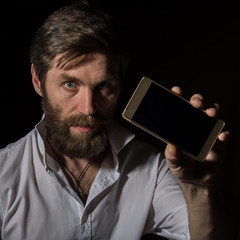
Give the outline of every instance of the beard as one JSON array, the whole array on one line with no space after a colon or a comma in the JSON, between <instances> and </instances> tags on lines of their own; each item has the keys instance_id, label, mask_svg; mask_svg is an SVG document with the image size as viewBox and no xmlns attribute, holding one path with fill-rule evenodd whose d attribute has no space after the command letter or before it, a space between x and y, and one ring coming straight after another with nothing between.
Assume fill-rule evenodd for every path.
<instances>
[{"instance_id":1,"label":"beard","mask_svg":"<svg viewBox=\"0 0 240 240\"><path fill-rule=\"evenodd\" d=\"M61 116L62 110L60 106L53 107L50 103L46 94L44 94L42 100L42 107L45 114L45 120L47 129L50 136L56 148L63 154L71 158L85 158L89 159L97 156L105 152L107 148L108 144L107 136L106 131L106 126L108 122L106 118L94 116L88 116L83 114L75 115L69 117L61 120ZM91 127L92 131L86 133L80 132L72 132L70 128L76 126Z\"/></svg>"}]
</instances>

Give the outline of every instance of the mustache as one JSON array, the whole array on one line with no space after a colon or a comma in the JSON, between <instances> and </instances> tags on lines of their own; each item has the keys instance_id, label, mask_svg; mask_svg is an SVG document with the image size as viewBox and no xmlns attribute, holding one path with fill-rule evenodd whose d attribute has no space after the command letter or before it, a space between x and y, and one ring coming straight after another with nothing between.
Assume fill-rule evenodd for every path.
<instances>
[{"instance_id":1,"label":"mustache","mask_svg":"<svg viewBox=\"0 0 240 240\"><path fill-rule=\"evenodd\" d=\"M62 120L63 125L67 126L65 127L77 126L90 127L94 127L103 124L105 122L104 120L97 117L81 114L79 115L77 115L71 116L64 120Z\"/></svg>"}]
</instances>

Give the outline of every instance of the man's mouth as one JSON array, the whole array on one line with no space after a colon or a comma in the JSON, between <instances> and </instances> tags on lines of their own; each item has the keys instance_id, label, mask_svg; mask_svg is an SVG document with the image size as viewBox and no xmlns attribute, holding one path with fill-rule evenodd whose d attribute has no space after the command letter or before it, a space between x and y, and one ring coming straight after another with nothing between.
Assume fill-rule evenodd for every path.
<instances>
[{"instance_id":1,"label":"man's mouth","mask_svg":"<svg viewBox=\"0 0 240 240\"><path fill-rule=\"evenodd\" d=\"M92 132L94 128L94 126L89 126L91 125L86 126L82 126L76 125L78 126L73 126L71 127L75 132L86 133Z\"/></svg>"}]
</instances>

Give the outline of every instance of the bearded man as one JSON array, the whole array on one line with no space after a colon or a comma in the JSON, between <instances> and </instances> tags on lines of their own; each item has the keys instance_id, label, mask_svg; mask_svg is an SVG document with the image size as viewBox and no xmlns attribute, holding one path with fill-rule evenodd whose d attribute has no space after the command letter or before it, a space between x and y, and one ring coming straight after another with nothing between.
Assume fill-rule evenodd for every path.
<instances>
[{"instance_id":1,"label":"bearded man","mask_svg":"<svg viewBox=\"0 0 240 240\"><path fill-rule=\"evenodd\" d=\"M42 121L25 137L1 150L0 155L0 220L2 240L68 240L81 239L138 240L149 234L170 239L182 240L233 239L235 231L231 213L219 196L214 184L215 175L208 165L208 161L218 162L221 156L213 149L204 163L200 164L184 155L173 146L168 145L164 154L150 144L138 141L131 133L113 121L113 113L120 97L127 60L109 16L91 7L84 0L62 8L50 15L35 35L31 48L31 70L34 89L42 98L42 106L44 113ZM192 96L191 103L196 107L203 107L203 98L197 94ZM212 108L205 112L214 117L217 113L216 109ZM226 139L227 133L222 132L218 141ZM180 92L179 87L174 90Z\"/></svg>"}]
</instances>

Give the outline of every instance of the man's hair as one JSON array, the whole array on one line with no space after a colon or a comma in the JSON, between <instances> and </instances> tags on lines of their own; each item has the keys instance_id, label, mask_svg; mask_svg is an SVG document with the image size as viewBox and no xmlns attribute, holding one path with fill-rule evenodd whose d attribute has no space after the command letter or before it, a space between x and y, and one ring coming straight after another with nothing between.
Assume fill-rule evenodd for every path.
<instances>
[{"instance_id":1,"label":"man's hair","mask_svg":"<svg viewBox=\"0 0 240 240\"><path fill-rule=\"evenodd\" d=\"M58 67L62 68L70 61L81 55L91 53L100 52L112 57L119 66L120 78L123 78L127 63L127 54L123 49L116 32L111 19L108 15L92 7L85 1L80 0L61 8L50 15L41 27L37 30L30 49L30 59L35 68L36 74L41 82L44 83L47 72L52 66L51 65L53 59L60 54L63 54L58 63Z\"/></svg>"}]
</instances>

